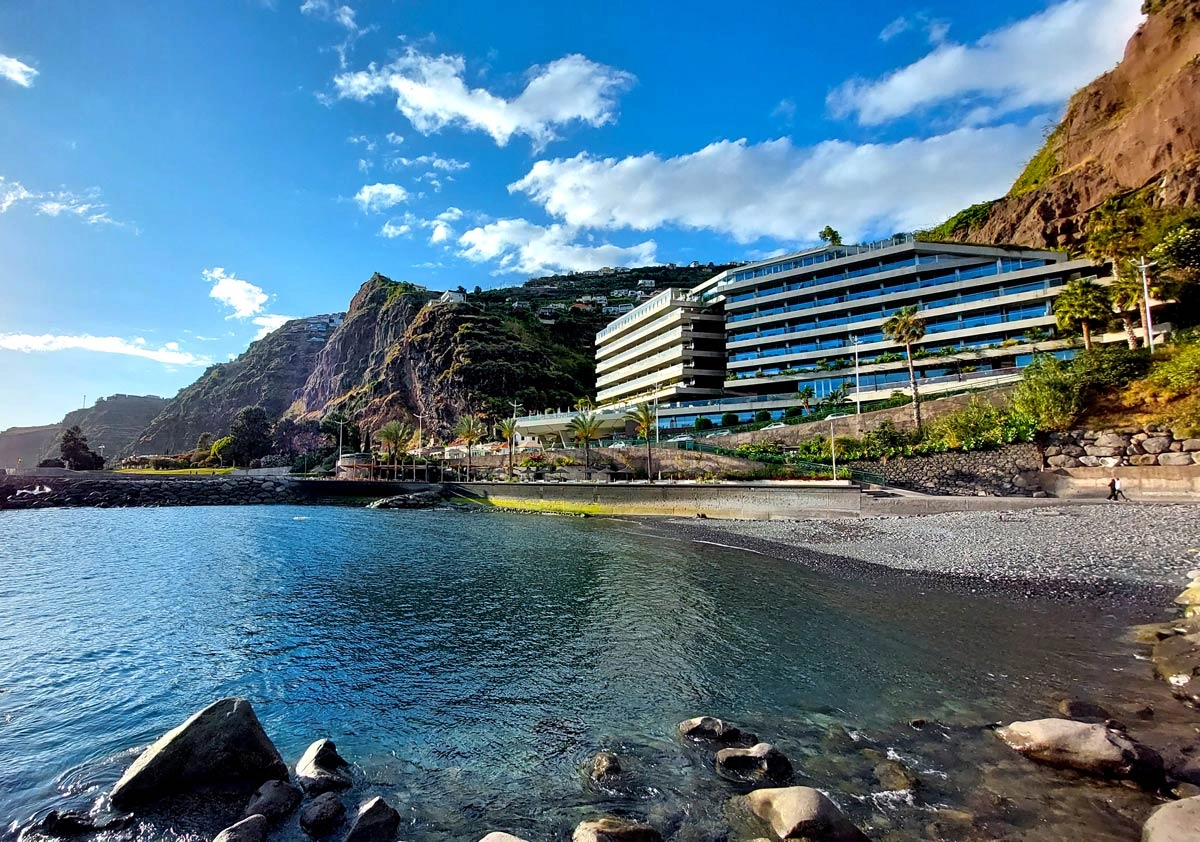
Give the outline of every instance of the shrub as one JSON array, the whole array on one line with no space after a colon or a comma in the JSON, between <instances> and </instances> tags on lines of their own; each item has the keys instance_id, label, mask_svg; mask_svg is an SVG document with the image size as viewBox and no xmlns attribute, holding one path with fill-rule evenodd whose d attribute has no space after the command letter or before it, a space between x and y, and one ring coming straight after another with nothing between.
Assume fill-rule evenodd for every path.
<instances>
[{"instance_id":1,"label":"shrub","mask_svg":"<svg viewBox=\"0 0 1200 842\"><path fill-rule=\"evenodd\" d=\"M1179 397L1200 387L1200 344L1189 344L1178 346L1169 346L1168 357L1155 362L1147 380L1169 398Z\"/></svg>"},{"instance_id":2,"label":"shrub","mask_svg":"<svg viewBox=\"0 0 1200 842\"><path fill-rule=\"evenodd\" d=\"M1068 428L1079 416L1085 407L1084 398L1071 366L1051 356L1042 356L1037 359L1025 370L1023 379L1014 391L1012 398L1012 407L1015 414L1023 418L1039 430L1060 430Z\"/></svg>"},{"instance_id":3,"label":"shrub","mask_svg":"<svg viewBox=\"0 0 1200 842\"><path fill-rule=\"evenodd\" d=\"M37 468L66 468L65 464L62 459L56 458L46 458L37 463Z\"/></svg>"},{"instance_id":4,"label":"shrub","mask_svg":"<svg viewBox=\"0 0 1200 842\"><path fill-rule=\"evenodd\" d=\"M711 429L715 426L711 419L702 416L697 418L694 424L694 429L697 431L702 431Z\"/></svg>"},{"instance_id":5,"label":"shrub","mask_svg":"<svg viewBox=\"0 0 1200 842\"><path fill-rule=\"evenodd\" d=\"M737 426L740 421L738 414L733 412L726 412L721 416L720 423L721 427L728 427Z\"/></svg>"},{"instance_id":6,"label":"shrub","mask_svg":"<svg viewBox=\"0 0 1200 842\"><path fill-rule=\"evenodd\" d=\"M755 413L754 420L757 422L768 422L772 420L771 411L763 409Z\"/></svg>"}]
</instances>

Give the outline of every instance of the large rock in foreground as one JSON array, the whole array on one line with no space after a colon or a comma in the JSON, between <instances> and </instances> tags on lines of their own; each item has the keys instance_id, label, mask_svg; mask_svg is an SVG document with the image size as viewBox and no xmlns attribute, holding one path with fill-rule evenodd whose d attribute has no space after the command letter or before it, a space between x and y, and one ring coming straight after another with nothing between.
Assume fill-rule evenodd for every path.
<instances>
[{"instance_id":1,"label":"large rock in foreground","mask_svg":"<svg viewBox=\"0 0 1200 842\"><path fill-rule=\"evenodd\" d=\"M113 805L119 808L148 804L166 798L200 790L217 790L250 793L266 780L287 780L288 769L258 720L249 701L238 698L227 698L216 702L191 717L181 725L165 734L139 756L113 788L111 798Z\"/></svg>"},{"instance_id":2,"label":"large rock in foreground","mask_svg":"<svg viewBox=\"0 0 1200 842\"><path fill-rule=\"evenodd\" d=\"M793 774L793 768L787 757L770 743L759 743L750 748L725 748L718 751L715 760L716 771L724 778L738 782L749 783L768 783L779 785L790 781Z\"/></svg>"},{"instance_id":3,"label":"large rock in foreground","mask_svg":"<svg viewBox=\"0 0 1200 842\"><path fill-rule=\"evenodd\" d=\"M1166 804L1157 808L1143 826L1142 842L1197 842L1200 838L1200 795Z\"/></svg>"},{"instance_id":4,"label":"large rock in foreground","mask_svg":"<svg viewBox=\"0 0 1200 842\"><path fill-rule=\"evenodd\" d=\"M996 730L997 736L1009 746L1032 760L1060 768L1064 768L1099 777L1131 779L1150 784L1162 778L1162 758L1151 750L1137 743L1124 734L1100 724L1058 719L1043 719L1024 722L1016 722Z\"/></svg>"},{"instance_id":5,"label":"large rock in foreground","mask_svg":"<svg viewBox=\"0 0 1200 842\"><path fill-rule=\"evenodd\" d=\"M832 802L818 790L808 787L793 787L761 789L734 799L736 803L767 824L781 840L819 840L823 842L870 842L867 836L848 820Z\"/></svg>"},{"instance_id":6,"label":"large rock in foreground","mask_svg":"<svg viewBox=\"0 0 1200 842\"><path fill-rule=\"evenodd\" d=\"M640 824L612 816L606 816L599 819L581 822L573 831L572 842L661 842L661 835L656 829L648 825Z\"/></svg>"},{"instance_id":7,"label":"large rock in foreground","mask_svg":"<svg viewBox=\"0 0 1200 842\"><path fill-rule=\"evenodd\" d=\"M401 819L399 812L380 797L374 797L361 806L351 828L345 838L345 842L394 842Z\"/></svg>"},{"instance_id":8,"label":"large rock in foreground","mask_svg":"<svg viewBox=\"0 0 1200 842\"><path fill-rule=\"evenodd\" d=\"M268 828L268 819L260 814L254 814L223 830L214 838L212 842L262 842L266 839Z\"/></svg>"}]
</instances>

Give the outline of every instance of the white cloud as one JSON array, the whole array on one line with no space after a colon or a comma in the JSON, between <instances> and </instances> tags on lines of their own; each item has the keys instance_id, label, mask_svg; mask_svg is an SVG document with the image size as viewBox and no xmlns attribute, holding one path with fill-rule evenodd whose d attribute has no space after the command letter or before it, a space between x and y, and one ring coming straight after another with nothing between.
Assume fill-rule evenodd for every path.
<instances>
[{"instance_id":1,"label":"white cloud","mask_svg":"<svg viewBox=\"0 0 1200 842\"><path fill-rule=\"evenodd\" d=\"M509 100L481 88L468 88L464 81L465 61L461 56L426 55L410 47L405 54L385 65L370 64L366 70L340 74L333 79L337 97L363 101L382 94L395 95L397 109L424 135L452 125L486 132L502 147L515 135L529 136L538 148L557 138L556 129L576 120L595 127L614 121L617 96L635 82L633 75L592 61L581 55L569 55L528 71L528 81L522 93Z\"/></svg>"},{"instance_id":2,"label":"white cloud","mask_svg":"<svg viewBox=\"0 0 1200 842\"><path fill-rule=\"evenodd\" d=\"M68 335L0 333L0 349L28 353L80 350L101 353L138 357L169 365L206 366L212 363L211 357L193 354L182 350L177 342L169 342L159 348L149 347L144 339L131 341L119 337L82 335L74 336Z\"/></svg>"},{"instance_id":3,"label":"white cloud","mask_svg":"<svg viewBox=\"0 0 1200 842\"><path fill-rule=\"evenodd\" d=\"M384 136L390 145L399 145L405 141L403 136L393 132L389 132Z\"/></svg>"},{"instance_id":4,"label":"white cloud","mask_svg":"<svg viewBox=\"0 0 1200 842\"><path fill-rule=\"evenodd\" d=\"M716 142L694 153L664 159L654 154L606 160L583 153L572 158L538 161L526 176L509 186L511 192L524 192L566 225L582 228L651 230L663 225L717 231L746 243L765 236L787 241L811 242L825 225L830 223L850 239L911 229L937 223L968 204L1002 195L1041 139L1038 121L1027 124L959 130L925 139L907 139L896 143L856 145L845 141L827 141L812 147L797 147L787 138L750 145L746 140Z\"/></svg>"},{"instance_id":5,"label":"white cloud","mask_svg":"<svg viewBox=\"0 0 1200 842\"><path fill-rule=\"evenodd\" d=\"M227 318L238 318L245 319L260 313L270 298L261 287L236 277L221 267L202 270L202 276L213 285L209 293L210 297L228 306L234 312Z\"/></svg>"},{"instance_id":6,"label":"white cloud","mask_svg":"<svg viewBox=\"0 0 1200 842\"><path fill-rule=\"evenodd\" d=\"M379 235L389 239L410 235L418 227L430 230L430 244L446 243L454 238L455 230L452 224L462 219L464 215L463 211L456 207L450 207L431 219L422 219L411 213L406 213L402 218L387 220L380 230Z\"/></svg>"},{"instance_id":7,"label":"white cloud","mask_svg":"<svg viewBox=\"0 0 1200 842\"><path fill-rule=\"evenodd\" d=\"M268 314L252 318L252 323L260 328L255 337L256 340L261 339L270 333L283 326L287 322L293 320L294 317L282 315Z\"/></svg>"},{"instance_id":8,"label":"white cloud","mask_svg":"<svg viewBox=\"0 0 1200 842\"><path fill-rule=\"evenodd\" d=\"M404 202L408 199L408 193L402 186L394 184L377 183L372 185L364 185L355 196L354 200L358 202L363 212L368 213L373 212L377 213L395 206Z\"/></svg>"},{"instance_id":9,"label":"white cloud","mask_svg":"<svg viewBox=\"0 0 1200 842\"><path fill-rule=\"evenodd\" d=\"M300 13L332 21L354 33L360 32L356 19L356 13L351 7L333 2L333 0L305 0L300 7Z\"/></svg>"},{"instance_id":10,"label":"white cloud","mask_svg":"<svg viewBox=\"0 0 1200 842\"><path fill-rule=\"evenodd\" d=\"M495 222L469 230L459 238L460 256L477 263L496 262L498 267L493 274L520 273L535 275L558 271L578 271L594 269L607 265L644 265L656 263L656 244L652 239L627 248L606 243L597 245L576 242L580 233L578 229L558 224L543 227L521 219L502 219Z\"/></svg>"},{"instance_id":11,"label":"white cloud","mask_svg":"<svg viewBox=\"0 0 1200 842\"><path fill-rule=\"evenodd\" d=\"M793 99L785 98L780 101L771 112L770 116L779 120L786 124L790 125L794 120L797 108Z\"/></svg>"},{"instance_id":12,"label":"white cloud","mask_svg":"<svg viewBox=\"0 0 1200 842\"><path fill-rule=\"evenodd\" d=\"M972 107L981 99L991 105L995 116L1027 108L1060 104L1101 73L1111 68L1121 57L1124 46L1141 21L1140 0L1063 0L1039 13L985 35L971 46L946 42L916 62L876 80L851 79L828 96L828 106L838 116L855 115L862 125L876 125L944 103ZM929 32L932 40L946 35L945 24L935 21Z\"/></svg>"},{"instance_id":13,"label":"white cloud","mask_svg":"<svg viewBox=\"0 0 1200 842\"><path fill-rule=\"evenodd\" d=\"M371 153L375 151L377 143L366 135L353 135L347 138L347 142L354 145L362 145L367 153Z\"/></svg>"},{"instance_id":14,"label":"white cloud","mask_svg":"<svg viewBox=\"0 0 1200 842\"><path fill-rule=\"evenodd\" d=\"M369 172L373 165L371 161L364 159L359 159L357 165L358 171L364 174Z\"/></svg>"},{"instance_id":15,"label":"white cloud","mask_svg":"<svg viewBox=\"0 0 1200 842\"><path fill-rule=\"evenodd\" d=\"M401 156L392 158L388 165L394 168L419 166L427 167L448 172L460 171L470 167L470 163L461 161L451 158L444 158L434 153L411 158Z\"/></svg>"},{"instance_id":16,"label":"white cloud","mask_svg":"<svg viewBox=\"0 0 1200 842\"><path fill-rule=\"evenodd\" d=\"M0 53L0 77L8 80L24 88L31 88L34 80L39 74L38 70L19 60Z\"/></svg>"},{"instance_id":17,"label":"white cloud","mask_svg":"<svg viewBox=\"0 0 1200 842\"><path fill-rule=\"evenodd\" d=\"M908 19L901 15L889 23L879 34L879 39L885 42L889 41L908 30L911 25Z\"/></svg>"},{"instance_id":18,"label":"white cloud","mask_svg":"<svg viewBox=\"0 0 1200 842\"><path fill-rule=\"evenodd\" d=\"M385 222L380 231L380 235L386 238L391 239L407 235L413 230L412 224L408 222L395 222L390 220Z\"/></svg>"},{"instance_id":19,"label":"white cloud","mask_svg":"<svg viewBox=\"0 0 1200 842\"><path fill-rule=\"evenodd\" d=\"M116 220L109 215L106 204L101 197L101 191L95 187L81 193L66 190L50 191L31 191L18 182L7 180L0 175L0 213L6 213L16 205L31 204L38 215L53 217L67 216L77 218L89 225L103 225L128 230L138 235L141 231L132 223Z\"/></svg>"}]
</instances>

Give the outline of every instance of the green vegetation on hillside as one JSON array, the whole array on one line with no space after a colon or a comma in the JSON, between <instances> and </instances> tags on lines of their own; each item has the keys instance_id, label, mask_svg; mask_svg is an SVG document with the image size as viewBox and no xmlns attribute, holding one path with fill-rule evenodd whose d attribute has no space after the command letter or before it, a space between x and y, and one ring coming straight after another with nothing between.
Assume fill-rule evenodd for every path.
<instances>
[{"instance_id":1,"label":"green vegetation on hillside","mask_svg":"<svg viewBox=\"0 0 1200 842\"><path fill-rule=\"evenodd\" d=\"M959 212L940 225L930 229L914 232L918 240L938 242L951 240L958 236L964 236L985 223L993 206L999 200L993 200L975 204Z\"/></svg>"},{"instance_id":2,"label":"green vegetation on hillside","mask_svg":"<svg viewBox=\"0 0 1200 842\"><path fill-rule=\"evenodd\" d=\"M1040 187L1060 173L1061 165L1057 155L1056 148L1064 130L1061 124L1047 136L1044 144L1028 163L1010 190L1008 196L1013 197L1022 195Z\"/></svg>"}]
</instances>

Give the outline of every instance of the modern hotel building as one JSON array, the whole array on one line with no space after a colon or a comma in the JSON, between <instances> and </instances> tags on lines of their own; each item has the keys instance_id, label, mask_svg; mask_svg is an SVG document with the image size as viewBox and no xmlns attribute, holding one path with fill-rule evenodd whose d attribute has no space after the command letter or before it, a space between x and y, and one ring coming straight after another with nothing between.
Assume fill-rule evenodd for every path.
<instances>
[{"instance_id":1,"label":"modern hotel building","mask_svg":"<svg viewBox=\"0 0 1200 842\"><path fill-rule=\"evenodd\" d=\"M1056 252L1026 248L927 242L900 235L869 245L831 245L727 270L689 291L667 291L616 319L596 336L597 402L603 414L615 423L625 406L657 400L662 426L690 427L700 415L715 420L730 411L746 420L764 408L777 418L788 408L838 392L854 402L882 399L909 388L905 349L883 336L883 323L898 310L915 304L927 333L913 348L914 364L923 394L1015 382L1036 351L1072 356L1072 343L1054 337L1053 299L1071 278L1090 277L1108 284L1108 268Z\"/></svg>"}]
</instances>

